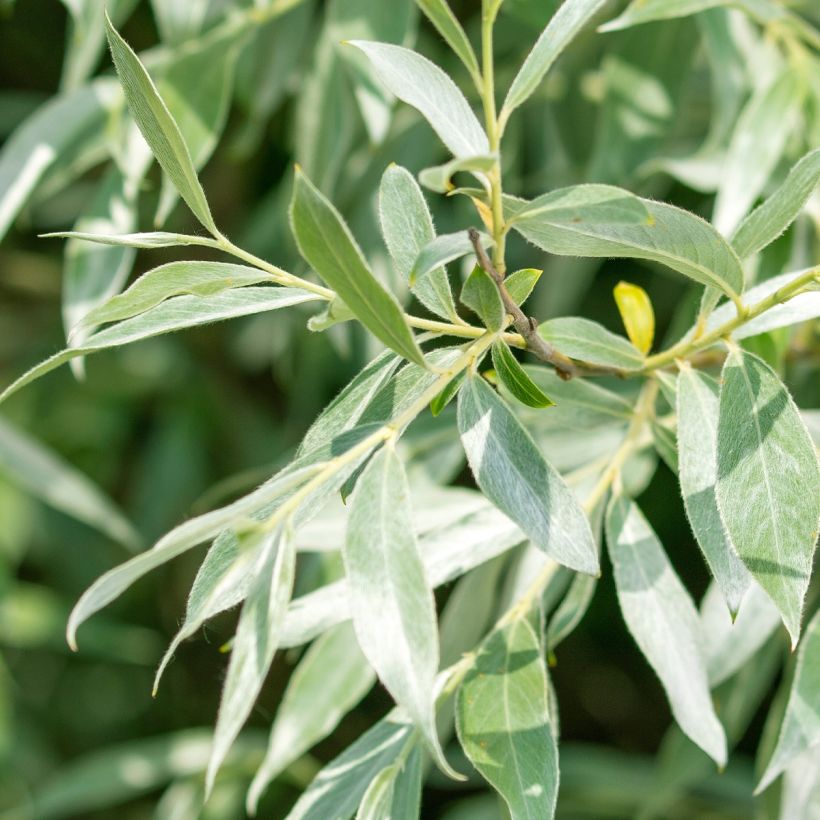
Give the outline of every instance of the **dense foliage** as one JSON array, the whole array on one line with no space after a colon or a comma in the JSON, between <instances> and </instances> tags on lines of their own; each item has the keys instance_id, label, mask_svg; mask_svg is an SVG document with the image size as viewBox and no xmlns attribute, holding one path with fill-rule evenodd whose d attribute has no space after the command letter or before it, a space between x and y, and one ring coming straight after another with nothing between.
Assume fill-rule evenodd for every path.
<instances>
[{"instance_id":1,"label":"dense foliage","mask_svg":"<svg viewBox=\"0 0 820 820\"><path fill-rule=\"evenodd\" d=\"M0 428L0 582L0 809L12 817L110 816L203 817L375 818L816 817L820 814L820 610L812 568L820 519L817 364L820 305L820 22L811 4L762 0L492 1L450 7L445 0L271 0L264 2L65 2L70 21L56 96L11 91L0 98L6 140L0 152L4 376ZM47 41L29 5L18 4L2 26ZM54 285L56 237L65 237L60 288ZM64 334L56 354L55 296L59 293ZM179 628L164 655L158 641ZM71 659L58 637L65 622Z\"/></svg>"}]
</instances>

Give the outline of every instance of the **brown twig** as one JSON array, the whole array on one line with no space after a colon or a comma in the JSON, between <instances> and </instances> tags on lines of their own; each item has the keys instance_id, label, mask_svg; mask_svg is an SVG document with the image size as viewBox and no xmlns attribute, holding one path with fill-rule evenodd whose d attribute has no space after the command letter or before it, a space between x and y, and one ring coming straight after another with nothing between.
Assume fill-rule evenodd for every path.
<instances>
[{"instance_id":1,"label":"brown twig","mask_svg":"<svg viewBox=\"0 0 820 820\"><path fill-rule=\"evenodd\" d=\"M568 380L575 376L592 375L624 375L619 369L602 367L574 361L541 337L537 332L538 324L537 320L527 316L515 302L507 291L503 276L496 268L481 244L481 236L475 228L469 228L468 234L475 251L479 265L493 280L498 288L505 310L512 318L515 329L525 340L527 349L541 360L553 366L561 379Z\"/></svg>"}]
</instances>

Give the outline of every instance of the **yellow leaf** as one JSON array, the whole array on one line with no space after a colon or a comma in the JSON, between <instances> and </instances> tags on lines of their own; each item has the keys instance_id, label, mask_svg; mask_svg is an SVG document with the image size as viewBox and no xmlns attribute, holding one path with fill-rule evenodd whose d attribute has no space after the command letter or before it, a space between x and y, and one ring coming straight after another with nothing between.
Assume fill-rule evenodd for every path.
<instances>
[{"instance_id":1,"label":"yellow leaf","mask_svg":"<svg viewBox=\"0 0 820 820\"><path fill-rule=\"evenodd\" d=\"M654 311L648 295L641 287L621 280L614 289L614 297L628 336L634 345L644 354L648 353L651 348L654 339L655 323Z\"/></svg>"}]
</instances>

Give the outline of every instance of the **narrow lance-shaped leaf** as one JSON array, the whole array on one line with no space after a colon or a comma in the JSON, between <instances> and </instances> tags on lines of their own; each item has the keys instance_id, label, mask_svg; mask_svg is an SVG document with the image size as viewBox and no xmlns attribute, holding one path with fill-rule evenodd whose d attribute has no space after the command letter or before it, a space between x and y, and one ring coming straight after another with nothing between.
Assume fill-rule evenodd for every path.
<instances>
[{"instance_id":1,"label":"narrow lance-shaped leaf","mask_svg":"<svg viewBox=\"0 0 820 820\"><path fill-rule=\"evenodd\" d=\"M741 259L746 258L766 247L785 231L794 220L820 182L820 147L805 155L791 170L782 185L757 208L748 215L738 227L731 240L733 246Z\"/></svg>"},{"instance_id":2,"label":"narrow lance-shaped leaf","mask_svg":"<svg viewBox=\"0 0 820 820\"><path fill-rule=\"evenodd\" d=\"M254 814L260 797L269 783L310 748L331 733L345 714L349 712L371 688L375 680L375 674L360 650L352 624L346 622L330 630L320 637L307 651L292 674L272 726L266 755L255 776L248 793L247 801L249 813Z\"/></svg>"},{"instance_id":3,"label":"narrow lance-shaped leaf","mask_svg":"<svg viewBox=\"0 0 820 820\"><path fill-rule=\"evenodd\" d=\"M584 27L604 4L605 0L567 0L558 9L528 55L515 78L508 92L502 108L501 116L504 120L533 93L555 61L580 30Z\"/></svg>"},{"instance_id":4,"label":"narrow lance-shaped leaf","mask_svg":"<svg viewBox=\"0 0 820 820\"><path fill-rule=\"evenodd\" d=\"M480 71L475 53L463 28L451 9L446 0L416 0L418 6L465 65L473 78L477 81L480 77Z\"/></svg>"},{"instance_id":5,"label":"narrow lance-shaped leaf","mask_svg":"<svg viewBox=\"0 0 820 820\"><path fill-rule=\"evenodd\" d=\"M746 215L763 189L783 153L787 140L797 124L803 101L803 84L797 73L789 66L772 83L757 90L741 112L727 150L726 161L722 168L722 177L717 191L712 222L722 234L729 236Z\"/></svg>"},{"instance_id":6,"label":"narrow lance-shaped leaf","mask_svg":"<svg viewBox=\"0 0 820 820\"><path fill-rule=\"evenodd\" d=\"M762 792L789 766L794 759L808 750L820 746L820 610L809 623L799 646L796 665L788 701L775 748L755 792Z\"/></svg>"},{"instance_id":7,"label":"narrow lance-shaped leaf","mask_svg":"<svg viewBox=\"0 0 820 820\"><path fill-rule=\"evenodd\" d=\"M442 265L463 257L475 252L467 231L459 231L438 236L421 248L412 266L409 276L410 285L422 283L432 272ZM492 240L484 234L480 234L481 245L485 248L492 244Z\"/></svg>"},{"instance_id":8,"label":"narrow lance-shaped leaf","mask_svg":"<svg viewBox=\"0 0 820 820\"><path fill-rule=\"evenodd\" d=\"M87 338L80 347L66 349L39 364L21 376L0 394L0 403L24 386L46 374L72 359L155 336L221 320L270 311L318 299L314 293L294 288L260 286L229 289L213 295L202 297L187 295L173 297L138 315L97 331Z\"/></svg>"},{"instance_id":9,"label":"narrow lance-shaped leaf","mask_svg":"<svg viewBox=\"0 0 820 820\"><path fill-rule=\"evenodd\" d=\"M74 239L114 246L123 246L148 249L191 245L214 246L214 240L209 238L161 231L115 235L74 231L68 232L55 232L42 234L40 238L59 238Z\"/></svg>"},{"instance_id":10,"label":"narrow lance-shaped leaf","mask_svg":"<svg viewBox=\"0 0 820 820\"><path fill-rule=\"evenodd\" d=\"M596 224L653 225L653 219L646 201L626 190L615 186L598 184L582 184L548 192L522 205L515 213L515 220L525 220L540 217L551 223L571 223L575 224L585 222ZM510 202L517 202L510 197Z\"/></svg>"},{"instance_id":11,"label":"narrow lance-shaped leaf","mask_svg":"<svg viewBox=\"0 0 820 820\"><path fill-rule=\"evenodd\" d=\"M507 292L514 302L519 306L523 305L532 292L544 270L529 268L524 269L520 269L506 276L505 281L505 285Z\"/></svg>"},{"instance_id":12,"label":"narrow lance-shaped leaf","mask_svg":"<svg viewBox=\"0 0 820 820\"><path fill-rule=\"evenodd\" d=\"M810 578L820 516L820 469L814 445L787 389L773 370L758 357L733 345L724 364L720 397L717 448L718 473L716 491L718 507L729 537L747 568L778 607L795 646L799 637L802 608Z\"/></svg>"},{"instance_id":13,"label":"narrow lance-shaped leaf","mask_svg":"<svg viewBox=\"0 0 820 820\"><path fill-rule=\"evenodd\" d=\"M518 525L535 545L557 561L573 569L596 575L599 571L597 550L588 521L573 494L553 467L546 462L532 439L503 400L479 377L469 376L461 390L458 405L458 424L463 446L477 483L486 496Z\"/></svg>"},{"instance_id":14,"label":"narrow lance-shaped leaf","mask_svg":"<svg viewBox=\"0 0 820 820\"><path fill-rule=\"evenodd\" d=\"M510 349L502 339L493 345L492 352L492 360L497 375L501 382L517 400L530 407L537 408L545 408L555 404L530 377L515 357Z\"/></svg>"},{"instance_id":15,"label":"narrow lance-shaped leaf","mask_svg":"<svg viewBox=\"0 0 820 820\"><path fill-rule=\"evenodd\" d=\"M498 157L494 155L458 158L441 165L424 169L420 172L419 177L420 183L429 189L438 193L446 193L453 189L451 178L455 173L465 171L474 172L480 181L485 178L484 175L492 171L498 162Z\"/></svg>"},{"instance_id":16,"label":"narrow lance-shaped leaf","mask_svg":"<svg viewBox=\"0 0 820 820\"><path fill-rule=\"evenodd\" d=\"M692 600L671 566L657 537L633 501L616 495L610 502L606 519L606 537L614 569L618 598L627 627L664 686L675 719L686 735L721 766L726 763L727 747L724 731L715 713L710 694L704 659L701 654L698 616Z\"/></svg>"},{"instance_id":17,"label":"narrow lance-shaped leaf","mask_svg":"<svg viewBox=\"0 0 820 820\"><path fill-rule=\"evenodd\" d=\"M372 780L362 800L356 815L356 820L390 820L404 818L419 818L422 771L422 757L420 748L416 744L405 759L382 769Z\"/></svg>"},{"instance_id":18,"label":"narrow lance-shaped leaf","mask_svg":"<svg viewBox=\"0 0 820 820\"><path fill-rule=\"evenodd\" d=\"M437 66L426 58L409 49L384 43L355 40L349 43L364 52L370 60L378 76L395 96L419 110L454 156L459 158L490 154L489 142L486 135L465 97L452 80Z\"/></svg>"},{"instance_id":19,"label":"narrow lance-shaped leaf","mask_svg":"<svg viewBox=\"0 0 820 820\"><path fill-rule=\"evenodd\" d=\"M485 270L479 266L475 266L473 270L464 283L460 296L460 300L464 305L473 310L490 331L500 331L505 323L506 314L499 290L496 284Z\"/></svg>"},{"instance_id":20,"label":"narrow lance-shaped leaf","mask_svg":"<svg viewBox=\"0 0 820 820\"><path fill-rule=\"evenodd\" d=\"M113 26L110 19L106 18L107 32L113 59L134 119L159 163L199 221L213 234L218 234L206 197L197 176L190 153L177 125L147 72L137 56L122 38Z\"/></svg>"},{"instance_id":21,"label":"narrow lance-shaped leaf","mask_svg":"<svg viewBox=\"0 0 820 820\"><path fill-rule=\"evenodd\" d=\"M719 408L719 384L705 373L683 364L678 380L677 397L679 472L680 485L688 520L731 613L735 616L751 580L748 571L738 556L724 528L718 509L716 495L717 467L717 439Z\"/></svg>"},{"instance_id":22,"label":"narrow lance-shaped leaf","mask_svg":"<svg viewBox=\"0 0 820 820\"><path fill-rule=\"evenodd\" d=\"M520 619L492 633L479 650L472 667L458 691L456 708L458 737L469 760L501 795L515 820L547 820L554 816L559 781L558 752L553 731L555 720L549 705L547 672L539 640L527 620Z\"/></svg>"},{"instance_id":23,"label":"narrow lance-shaped leaf","mask_svg":"<svg viewBox=\"0 0 820 820\"><path fill-rule=\"evenodd\" d=\"M321 770L301 796L285 820L326 820L330 817L352 817L374 777L387 766L391 765L414 739L413 724L400 714L400 710L394 709Z\"/></svg>"},{"instance_id":24,"label":"narrow lance-shaped leaf","mask_svg":"<svg viewBox=\"0 0 820 820\"><path fill-rule=\"evenodd\" d=\"M335 290L362 323L387 346L415 363L425 366L424 358L396 300L374 277L353 237L338 211L297 167L290 212L293 232L302 255L331 288Z\"/></svg>"},{"instance_id":25,"label":"narrow lance-shaped leaf","mask_svg":"<svg viewBox=\"0 0 820 820\"><path fill-rule=\"evenodd\" d=\"M233 644L215 730L213 747L206 775L206 791L210 792L219 769L250 712L261 689L278 645L278 639L292 591L295 571L295 547L291 532L277 531L260 538L258 567L240 616Z\"/></svg>"},{"instance_id":26,"label":"narrow lance-shaped leaf","mask_svg":"<svg viewBox=\"0 0 820 820\"><path fill-rule=\"evenodd\" d=\"M644 357L638 349L627 339L610 331L598 323L582 317L573 317L567 316L545 321L539 325L538 332L541 337L552 344L565 355L593 364L630 370L642 368Z\"/></svg>"},{"instance_id":27,"label":"narrow lance-shaped leaf","mask_svg":"<svg viewBox=\"0 0 820 820\"><path fill-rule=\"evenodd\" d=\"M413 532L409 493L403 467L393 448L388 443L375 455L359 479L352 502L343 554L348 582L353 623L363 651L386 688L419 728L435 760L442 770L456 778L461 777L451 769L441 751L435 725L435 698L434 685L439 662L439 653L435 603Z\"/></svg>"},{"instance_id":28,"label":"narrow lance-shaped leaf","mask_svg":"<svg viewBox=\"0 0 820 820\"><path fill-rule=\"evenodd\" d=\"M422 191L409 171L399 165L392 165L387 168L382 177L379 190L379 217L382 234L391 257L394 267L404 280L410 283L412 291L428 309L445 319L456 320L457 315L446 270L441 266L430 271L428 276L414 283L412 275L413 266L420 252L436 238L433 222Z\"/></svg>"},{"instance_id":29,"label":"narrow lance-shaped leaf","mask_svg":"<svg viewBox=\"0 0 820 820\"><path fill-rule=\"evenodd\" d=\"M710 224L691 213L668 204L647 200L641 200L650 217L646 222L615 222L608 216L598 216L598 207L585 209L586 215L578 220L555 220L549 210L513 222L513 228L533 244L551 253L574 256L639 258L661 263L703 284L713 286L732 298L743 291L744 276L739 260L733 249ZM528 203L508 197L505 201L505 213L513 219L528 207Z\"/></svg>"}]
</instances>

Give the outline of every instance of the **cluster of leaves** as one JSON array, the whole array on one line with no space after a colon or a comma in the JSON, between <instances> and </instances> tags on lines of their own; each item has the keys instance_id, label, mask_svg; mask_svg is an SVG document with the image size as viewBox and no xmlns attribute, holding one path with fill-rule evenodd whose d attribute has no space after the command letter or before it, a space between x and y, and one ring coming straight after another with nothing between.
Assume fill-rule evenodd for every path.
<instances>
[{"instance_id":1,"label":"cluster of leaves","mask_svg":"<svg viewBox=\"0 0 820 820\"><path fill-rule=\"evenodd\" d=\"M793 331L820 317L818 261L768 272L765 253L803 212L820 179L818 34L807 20L767 0L737 3L748 19L713 2L633 2L605 31L699 12L720 106L705 144L684 158L652 159L653 166L716 195L712 224L683 209L615 187L602 150L590 184L564 186L525 199L505 193L503 138L565 48L602 14L604 0L565 0L514 75L497 113L492 31L503 0L483 1L480 58L445 0L418 0L418 6L459 59L483 106L483 125L466 95L441 68L405 45L415 8L408 2L386 16L367 2L366 30L395 42L358 39L355 26L332 3L325 38L346 34L348 58L329 45L317 53L331 106L339 59L350 63L353 91L370 139L384 140L395 97L419 111L450 153L446 163L419 170L421 185L470 203L486 234L467 228L437 236L423 191L410 171L396 164L380 170L378 217L396 288L378 278L342 215L321 191L335 186L348 135L307 133L308 140L337 139L333 146L309 144L290 191L290 227L301 257L323 284L273 265L229 240L218 227L198 175L226 118L234 60L255 28L278 24L294 40L305 6L284 1L228 15L191 49L138 57L107 18L105 25L119 84L105 78L82 84L101 46L102 19L86 27L66 75L69 91L11 139L0 159L0 179L11 180L0 206L5 228L58 157L100 150L79 137L116 111L119 159L101 184L99 198L68 236L64 307L68 346L6 387L0 401L67 361L79 372L91 353L197 325L321 301L309 328L333 333L354 319L387 349L374 357L310 426L292 460L252 493L186 522L91 585L69 616L68 641L75 648L78 627L152 570L204 542L212 542L191 589L184 622L160 664L154 688L177 647L217 614L241 604L206 773L207 795L252 709L278 649L310 644L291 677L247 799L251 812L269 783L332 730L379 679L397 706L314 777L288 817L417 817L429 760L454 780L470 765L500 794L512 817L553 817L559 792L558 708L546 661L582 619L595 593L605 541L624 622L663 686L696 778L707 755L722 768L774 674L760 659L777 647L779 623L784 623L797 657L784 712L772 711L759 790L784 773L783 817L804 815L820 791L820 619L810 586L820 509L820 467L806 421L817 416L797 408L778 371ZM541 277L533 267L507 274L507 239L515 235L552 256L644 259L701 285L700 311L678 341L654 354L654 309L643 288L624 282L614 292L627 337L583 317L562 316L537 323L521 311ZM678 476L686 513L715 582L698 610L634 499L651 480L659 455ZM408 426L429 409L446 436L463 449L478 490L434 488L407 470L401 448ZM164 173L157 218L162 223L180 196L208 234L136 233L136 196L153 156ZM755 32L771 73L744 105L727 68L741 59L729 25ZM137 248L205 246L237 261L176 261L151 269L123 290ZM294 598L298 552L339 551L345 567L342 576ZM53 497L123 541L134 541L130 527L75 476L84 503ZM62 466L11 430L0 441L3 457L42 465L30 482L37 493ZM41 133L69 114L77 129L60 128L50 152L36 151L26 128ZM183 21L170 4L156 4L164 27L204 25L206 10ZM652 132L613 109L610 127L645 140ZM799 142L802 158L774 185L786 144ZM432 590L458 578L439 622ZM454 728L467 761L456 764L442 746ZM645 81L618 64L609 67L609 83ZM255 102L260 119L278 95L264 88ZM457 297L446 265L467 264ZM408 294L428 311L424 316L404 311ZM541 363L523 365L513 349L529 350ZM808 100L814 113L809 130L798 119ZM455 187L454 176L471 173L474 187Z\"/></svg>"}]
</instances>

